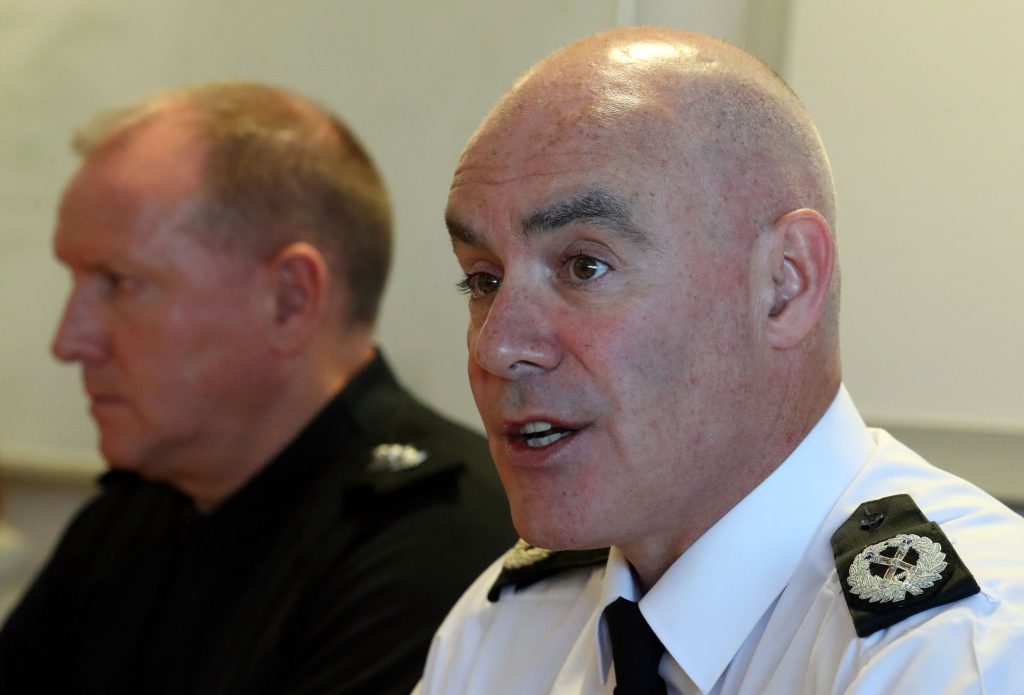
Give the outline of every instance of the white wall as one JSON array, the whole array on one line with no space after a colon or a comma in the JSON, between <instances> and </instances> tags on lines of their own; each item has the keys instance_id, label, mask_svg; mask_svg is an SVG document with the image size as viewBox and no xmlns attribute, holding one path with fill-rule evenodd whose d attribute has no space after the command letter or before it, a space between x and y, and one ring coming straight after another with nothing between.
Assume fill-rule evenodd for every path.
<instances>
[{"instance_id":1,"label":"white wall","mask_svg":"<svg viewBox=\"0 0 1024 695\"><path fill-rule=\"evenodd\" d=\"M844 270L843 315L844 357L847 384L869 419L895 424L998 432L1024 439L1024 223L1024 59L1019 32L1024 25L1024 4L1018 0L955 1L951 0L793 0L785 73L817 121L831 158L838 186L840 246Z\"/></svg>"}]
</instances>

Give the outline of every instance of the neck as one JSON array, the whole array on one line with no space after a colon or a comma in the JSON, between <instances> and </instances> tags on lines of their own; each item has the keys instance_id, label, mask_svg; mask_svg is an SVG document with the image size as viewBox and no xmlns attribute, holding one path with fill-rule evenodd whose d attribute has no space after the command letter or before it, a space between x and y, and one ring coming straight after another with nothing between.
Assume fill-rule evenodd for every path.
<instances>
[{"instance_id":1,"label":"neck","mask_svg":"<svg viewBox=\"0 0 1024 695\"><path fill-rule=\"evenodd\" d=\"M636 542L616 544L636 572L644 591L648 591L663 575L697 540L777 469L805 438L821 418L838 392L840 382L838 372L834 379L828 379L826 385L816 384L811 392L801 393L801 389L785 389L776 403L773 417L767 419L765 428L730 442L730 449L739 453L723 453L722 457L707 468L705 480L693 489L681 506L672 528L663 533L645 536ZM794 408L791 403L801 403L800 408Z\"/></svg>"},{"instance_id":2,"label":"neck","mask_svg":"<svg viewBox=\"0 0 1024 695\"><path fill-rule=\"evenodd\" d=\"M297 365L274 394L266 394L261 406L232 426L226 426L221 439L202 453L203 459L211 463L189 477L174 480L172 484L191 499L200 511L209 512L237 492L287 447L326 404L340 392L375 356L373 345L368 341L361 345L349 345L318 365L310 362Z\"/></svg>"}]
</instances>

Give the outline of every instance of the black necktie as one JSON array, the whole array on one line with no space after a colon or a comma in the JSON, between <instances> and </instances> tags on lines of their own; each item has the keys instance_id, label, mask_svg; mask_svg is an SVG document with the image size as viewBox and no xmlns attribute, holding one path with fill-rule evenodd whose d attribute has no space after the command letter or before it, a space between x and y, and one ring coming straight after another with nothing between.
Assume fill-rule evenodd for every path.
<instances>
[{"instance_id":1,"label":"black necktie","mask_svg":"<svg viewBox=\"0 0 1024 695\"><path fill-rule=\"evenodd\" d=\"M614 695L666 695L666 684L658 673L658 666L665 648L647 623L640 611L637 603L619 597L605 608L604 614L609 629L617 684L614 691Z\"/></svg>"}]
</instances>

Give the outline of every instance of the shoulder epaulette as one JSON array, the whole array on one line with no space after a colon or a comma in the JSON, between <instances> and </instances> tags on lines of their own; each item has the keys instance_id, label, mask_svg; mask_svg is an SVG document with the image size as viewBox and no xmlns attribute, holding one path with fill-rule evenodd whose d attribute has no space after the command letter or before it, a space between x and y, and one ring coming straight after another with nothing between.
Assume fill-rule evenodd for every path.
<instances>
[{"instance_id":1,"label":"shoulder epaulette","mask_svg":"<svg viewBox=\"0 0 1024 695\"><path fill-rule=\"evenodd\" d=\"M369 451L369 461L364 467L358 479L360 494L365 490L369 490L375 495L387 495L411 489L423 484L437 483L459 473L464 467L462 461L454 458L434 455L424 447L411 443L381 443L376 445Z\"/></svg>"},{"instance_id":2,"label":"shoulder epaulette","mask_svg":"<svg viewBox=\"0 0 1024 695\"><path fill-rule=\"evenodd\" d=\"M517 591L539 581L567 570L605 563L610 549L604 548L591 550L553 551L533 546L520 539L506 556L499 576L488 592L487 597L490 602L497 602L503 589L508 586L513 586Z\"/></svg>"},{"instance_id":3,"label":"shoulder epaulette","mask_svg":"<svg viewBox=\"0 0 1024 695\"><path fill-rule=\"evenodd\" d=\"M831 542L840 581L858 637L866 637L919 612L965 598L979 592L979 586L937 523L927 520L909 495L901 494L863 503L832 536Z\"/></svg>"}]
</instances>

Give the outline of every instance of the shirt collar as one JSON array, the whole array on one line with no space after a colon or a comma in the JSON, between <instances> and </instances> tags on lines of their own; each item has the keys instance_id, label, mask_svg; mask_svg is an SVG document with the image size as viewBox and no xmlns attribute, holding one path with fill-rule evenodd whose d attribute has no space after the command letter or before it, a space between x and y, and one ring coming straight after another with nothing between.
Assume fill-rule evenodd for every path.
<instances>
[{"instance_id":1,"label":"shirt collar","mask_svg":"<svg viewBox=\"0 0 1024 695\"><path fill-rule=\"evenodd\" d=\"M641 611L672 657L703 693L712 689L752 629L785 587L802 558L814 534L838 498L869 457L872 440L844 385L828 409L804 440L776 470L696 541L640 600ZM603 585L601 610L618 596L637 601L642 592L626 559L613 547L609 557ZM604 619L599 615L595 625L601 681L606 682L611 663L611 651Z\"/></svg>"},{"instance_id":2,"label":"shirt collar","mask_svg":"<svg viewBox=\"0 0 1024 695\"><path fill-rule=\"evenodd\" d=\"M604 608L620 596L632 601L639 601L642 594L640 585L627 560L615 546L610 549L601 588L600 611L594 624L598 658L599 677L602 684L606 683L612 663L612 655L610 637L603 615Z\"/></svg>"},{"instance_id":3,"label":"shirt collar","mask_svg":"<svg viewBox=\"0 0 1024 695\"><path fill-rule=\"evenodd\" d=\"M280 527L281 519L293 513L299 501L312 485L316 485L320 475L340 461L349 463L348 477L360 476L365 462L340 455L350 444L356 433L365 429L361 421L363 401L373 402L381 392L388 393L397 383L382 355L378 354L348 382L341 391L332 396L284 448L241 488L208 514L190 513L205 532L215 534L229 551L243 555L250 553L253 546L261 545Z\"/></svg>"}]
</instances>

